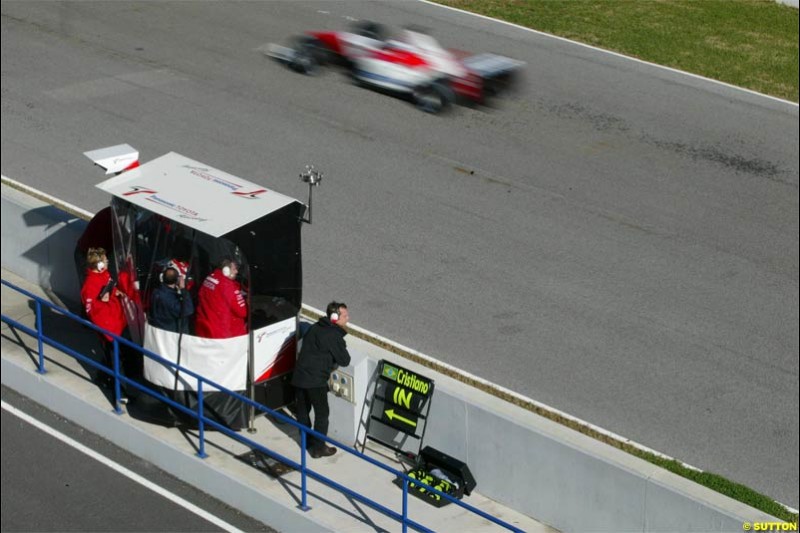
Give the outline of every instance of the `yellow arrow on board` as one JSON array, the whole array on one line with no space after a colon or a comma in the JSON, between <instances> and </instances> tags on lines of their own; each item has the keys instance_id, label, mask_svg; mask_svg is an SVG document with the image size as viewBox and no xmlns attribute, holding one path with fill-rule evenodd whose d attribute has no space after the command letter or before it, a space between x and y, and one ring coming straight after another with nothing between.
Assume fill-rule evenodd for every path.
<instances>
[{"instance_id":1,"label":"yellow arrow on board","mask_svg":"<svg viewBox=\"0 0 800 533\"><path fill-rule=\"evenodd\" d=\"M385 411L386 416L391 420L396 419L411 426L416 427L416 422L403 417L395 413L393 409L390 409Z\"/></svg>"}]
</instances>

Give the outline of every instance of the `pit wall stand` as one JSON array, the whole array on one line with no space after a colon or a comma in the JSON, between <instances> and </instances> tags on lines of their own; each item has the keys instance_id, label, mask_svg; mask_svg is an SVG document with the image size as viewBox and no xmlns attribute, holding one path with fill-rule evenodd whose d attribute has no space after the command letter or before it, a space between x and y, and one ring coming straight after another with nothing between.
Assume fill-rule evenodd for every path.
<instances>
[{"instance_id":1,"label":"pit wall stand","mask_svg":"<svg viewBox=\"0 0 800 533\"><path fill-rule=\"evenodd\" d=\"M423 439L429 423L429 415L435 383L427 377L385 360L380 360L371 390L369 414L365 430L366 438L382 445L402 455L409 457L416 457L422 448Z\"/></svg>"}]
</instances>

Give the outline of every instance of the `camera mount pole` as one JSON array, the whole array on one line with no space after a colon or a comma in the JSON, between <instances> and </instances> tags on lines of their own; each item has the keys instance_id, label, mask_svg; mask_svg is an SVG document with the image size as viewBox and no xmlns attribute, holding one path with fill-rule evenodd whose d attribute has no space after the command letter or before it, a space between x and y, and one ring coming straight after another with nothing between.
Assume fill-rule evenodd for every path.
<instances>
[{"instance_id":1,"label":"camera mount pole","mask_svg":"<svg viewBox=\"0 0 800 533\"><path fill-rule=\"evenodd\" d=\"M304 172L299 175L300 182L308 183L309 190L308 197L308 214L307 218L301 218L300 221L305 223L312 224L312 193L313 187L318 186L321 182L324 176L323 174L315 169L313 165L307 165Z\"/></svg>"}]
</instances>

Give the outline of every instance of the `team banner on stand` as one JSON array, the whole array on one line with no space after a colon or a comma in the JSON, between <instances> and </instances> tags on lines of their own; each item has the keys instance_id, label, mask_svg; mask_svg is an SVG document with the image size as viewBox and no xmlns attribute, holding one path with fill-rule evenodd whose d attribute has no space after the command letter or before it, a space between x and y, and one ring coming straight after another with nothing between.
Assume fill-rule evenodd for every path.
<instances>
[{"instance_id":1,"label":"team banner on stand","mask_svg":"<svg viewBox=\"0 0 800 533\"><path fill-rule=\"evenodd\" d=\"M378 375L371 404L370 423L367 429L367 437L398 450L402 448L401 443L409 437L419 441L420 447L428 419L428 413L434 388L433 380L400 366L382 360L379 364ZM374 427L371 422L379 422L381 427Z\"/></svg>"}]
</instances>

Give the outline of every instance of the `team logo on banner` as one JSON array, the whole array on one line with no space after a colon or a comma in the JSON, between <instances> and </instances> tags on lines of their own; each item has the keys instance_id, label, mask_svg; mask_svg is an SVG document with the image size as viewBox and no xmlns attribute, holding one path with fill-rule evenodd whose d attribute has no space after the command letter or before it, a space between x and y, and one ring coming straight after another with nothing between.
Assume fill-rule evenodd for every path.
<instances>
[{"instance_id":1,"label":"team logo on banner","mask_svg":"<svg viewBox=\"0 0 800 533\"><path fill-rule=\"evenodd\" d=\"M231 193L241 198L254 199L258 199L260 194L267 192L267 189L258 189L250 192L240 191L235 191Z\"/></svg>"},{"instance_id":2,"label":"team logo on banner","mask_svg":"<svg viewBox=\"0 0 800 533\"><path fill-rule=\"evenodd\" d=\"M137 194L156 194L157 191L145 187L139 186L135 186L130 186L131 191L124 193L123 192L123 196L131 196Z\"/></svg>"}]
</instances>

